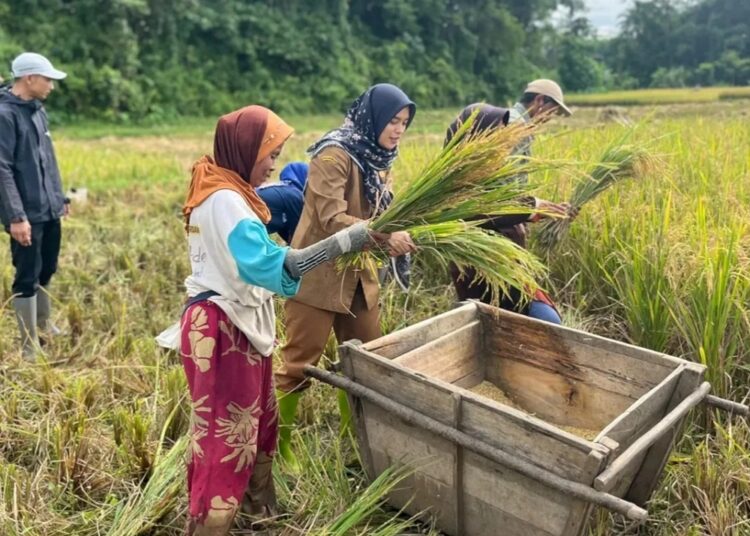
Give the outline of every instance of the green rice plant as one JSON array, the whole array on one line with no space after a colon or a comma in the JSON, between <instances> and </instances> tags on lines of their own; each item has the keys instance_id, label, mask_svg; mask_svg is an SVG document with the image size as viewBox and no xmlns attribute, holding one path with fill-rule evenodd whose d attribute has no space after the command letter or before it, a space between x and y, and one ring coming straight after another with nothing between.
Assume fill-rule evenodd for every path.
<instances>
[{"instance_id":1,"label":"green rice plant","mask_svg":"<svg viewBox=\"0 0 750 536\"><path fill-rule=\"evenodd\" d=\"M747 273L743 273L739 267L739 237L745 234L745 226L736 226L727 233L722 242L712 247L707 242L708 234L703 232L704 240L700 254L702 265L700 270L693 274L683 286L685 296L675 303L671 310L676 325L684 338L690 356L707 367L707 377L717 394L726 395L731 391L735 372L738 365L743 331L747 328L746 309L750 295L750 286Z\"/></svg>"},{"instance_id":2,"label":"green rice plant","mask_svg":"<svg viewBox=\"0 0 750 536\"><path fill-rule=\"evenodd\" d=\"M508 127L474 134L471 129L477 116L476 112L459 127L451 140L421 172L403 188L388 208L371 223L371 230L386 233L407 230L420 250L419 255L445 269L453 261L462 271L470 267L476 269L476 277L483 280L500 294L514 287L534 291L544 268L534 256L502 236L482 230L479 225L491 216L531 213L533 209L518 200L530 188L512 179L519 174L541 169L551 164L536 160L521 160L513 155L515 147L533 132L534 127L516 123ZM351 264L376 270L376 260L385 258L385 252L376 248L367 252L347 255L337 262L341 269Z\"/></svg>"},{"instance_id":3,"label":"green rice plant","mask_svg":"<svg viewBox=\"0 0 750 536\"><path fill-rule=\"evenodd\" d=\"M640 179L652 175L659 170L661 166L658 159L653 156L646 148L638 145L626 143L637 127L632 127L607 147L594 166L576 186L569 201L572 211L577 214L583 206L620 181L626 179ZM555 248L567 235L572 221L569 217L560 219L548 219L542 223L537 236L537 243L548 252Z\"/></svg>"},{"instance_id":4,"label":"green rice plant","mask_svg":"<svg viewBox=\"0 0 750 536\"><path fill-rule=\"evenodd\" d=\"M411 472L406 468L397 469L389 468L381 473L374 481L357 496L355 500L344 512L313 534L332 536L344 536L354 534L368 535L377 534L384 536L401 534L404 529L411 525L413 520L402 520L394 519L386 520L379 527L368 526L367 520L384 504L384 498L398 486Z\"/></svg>"},{"instance_id":5,"label":"green rice plant","mask_svg":"<svg viewBox=\"0 0 750 536\"><path fill-rule=\"evenodd\" d=\"M388 208L373 221L371 226L374 231L392 232L413 227L462 220L469 220L496 215L529 213L533 210L518 203L518 198L529 191L529 187L512 179L519 174L540 170L553 165L549 162L521 159L514 155L514 150L522 140L532 135L535 127L522 124L513 124L505 128L472 134L471 130L477 115L477 111L459 127L450 142L412 179L403 187Z\"/></svg>"},{"instance_id":6,"label":"green rice plant","mask_svg":"<svg viewBox=\"0 0 750 536\"><path fill-rule=\"evenodd\" d=\"M130 467L134 474L145 475L152 469L153 461L150 445L150 433L153 422L153 417L141 409L142 404L138 404L136 408L117 408L112 416L113 436L114 442L119 448L119 453L126 465Z\"/></svg>"},{"instance_id":7,"label":"green rice plant","mask_svg":"<svg viewBox=\"0 0 750 536\"><path fill-rule=\"evenodd\" d=\"M162 377L162 386L163 400L158 405L161 427L165 429L165 437L168 441L175 442L189 431L190 413L189 397L186 378L181 366L177 366L169 368Z\"/></svg>"},{"instance_id":8,"label":"green rice plant","mask_svg":"<svg viewBox=\"0 0 750 536\"><path fill-rule=\"evenodd\" d=\"M633 232L621 240L619 250L613 253L618 259L616 270L611 273L604 271L611 287L616 293L616 298L627 327L628 339L634 344L658 351L666 351L674 332L670 307L672 300L672 292L668 269L668 265L672 249L666 238L671 219L671 199L668 195L661 204L660 210L652 212L649 217L643 218L632 223Z\"/></svg>"}]
</instances>

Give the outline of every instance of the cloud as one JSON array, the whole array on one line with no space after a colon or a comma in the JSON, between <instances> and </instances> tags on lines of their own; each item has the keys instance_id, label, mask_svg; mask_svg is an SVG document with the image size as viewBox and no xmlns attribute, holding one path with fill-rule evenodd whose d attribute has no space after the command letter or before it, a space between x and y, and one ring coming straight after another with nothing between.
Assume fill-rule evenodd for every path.
<instances>
[{"instance_id":1,"label":"cloud","mask_svg":"<svg viewBox=\"0 0 750 536\"><path fill-rule=\"evenodd\" d=\"M593 25L601 35L607 36L616 34L619 30L620 17L630 6L631 2L628 0L586 0L587 14Z\"/></svg>"}]
</instances>

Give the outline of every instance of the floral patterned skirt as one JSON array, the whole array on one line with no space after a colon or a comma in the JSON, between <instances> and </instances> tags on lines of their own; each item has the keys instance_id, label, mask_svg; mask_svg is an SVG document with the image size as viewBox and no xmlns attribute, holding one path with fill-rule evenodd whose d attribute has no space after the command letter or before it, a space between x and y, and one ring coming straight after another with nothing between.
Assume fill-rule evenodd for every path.
<instances>
[{"instance_id":1,"label":"floral patterned skirt","mask_svg":"<svg viewBox=\"0 0 750 536\"><path fill-rule=\"evenodd\" d=\"M271 470L277 440L278 410L274 394L271 358L260 355L217 305L209 301L200 301L187 308L182 318L181 335L182 359L191 397L192 411L191 436L188 466L189 513L188 534L198 536L228 534L238 509L256 514L264 506L273 507L275 500Z\"/></svg>"}]
</instances>

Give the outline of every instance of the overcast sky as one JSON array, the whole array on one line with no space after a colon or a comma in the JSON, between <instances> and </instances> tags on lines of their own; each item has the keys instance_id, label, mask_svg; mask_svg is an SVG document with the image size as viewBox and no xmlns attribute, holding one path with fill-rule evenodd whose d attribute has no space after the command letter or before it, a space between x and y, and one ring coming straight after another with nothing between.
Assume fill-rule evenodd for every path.
<instances>
[{"instance_id":1,"label":"overcast sky","mask_svg":"<svg viewBox=\"0 0 750 536\"><path fill-rule=\"evenodd\" d=\"M631 4L631 0L586 0L586 4L588 8L588 16L601 35L612 35L618 32L619 17L626 9Z\"/></svg>"}]
</instances>

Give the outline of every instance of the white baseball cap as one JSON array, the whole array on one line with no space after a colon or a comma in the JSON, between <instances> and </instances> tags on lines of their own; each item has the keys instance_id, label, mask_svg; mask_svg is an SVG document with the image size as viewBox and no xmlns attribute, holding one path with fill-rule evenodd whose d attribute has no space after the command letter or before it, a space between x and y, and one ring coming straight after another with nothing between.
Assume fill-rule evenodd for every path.
<instances>
[{"instance_id":1,"label":"white baseball cap","mask_svg":"<svg viewBox=\"0 0 750 536\"><path fill-rule=\"evenodd\" d=\"M532 81L528 84L524 92L525 93L533 93L542 95L552 99L555 103L559 105L561 111L568 116L572 115L572 111L564 104L562 88L557 83L552 80L546 79L540 79Z\"/></svg>"},{"instance_id":2,"label":"white baseball cap","mask_svg":"<svg viewBox=\"0 0 750 536\"><path fill-rule=\"evenodd\" d=\"M50 61L45 57L37 53L25 52L16 57L13 61L11 66L11 70L14 78L19 78L31 75L40 75L53 80L63 80L67 75L65 72L55 69Z\"/></svg>"}]
</instances>

